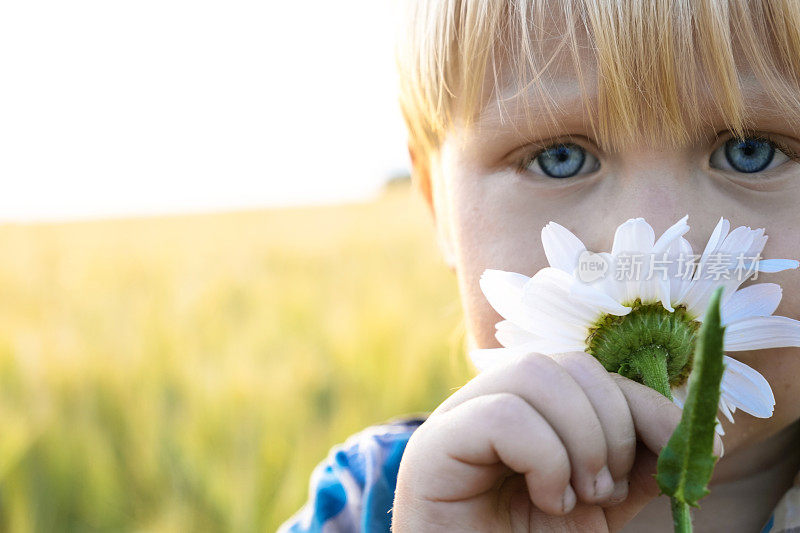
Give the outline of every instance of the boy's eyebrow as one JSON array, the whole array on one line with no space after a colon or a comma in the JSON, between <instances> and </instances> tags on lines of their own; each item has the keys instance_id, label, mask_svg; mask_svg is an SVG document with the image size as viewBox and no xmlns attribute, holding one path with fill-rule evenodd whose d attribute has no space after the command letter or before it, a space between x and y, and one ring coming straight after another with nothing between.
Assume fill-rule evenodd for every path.
<instances>
[{"instance_id":1,"label":"boy's eyebrow","mask_svg":"<svg viewBox=\"0 0 800 533\"><path fill-rule=\"evenodd\" d=\"M585 99L579 85L569 78L562 78L554 82L544 84L543 91L545 95L552 95L548 106L534 84L524 94L507 88L501 92L499 97L492 97L476 117L475 126L483 132L499 132L513 126L521 134L520 128L527 129L526 118L546 129L547 127L556 128L560 125L575 126L584 122L587 102L593 110L597 108L597 94L588 87L590 96ZM557 124L552 123L553 119L559 120ZM549 106L552 117L548 112Z\"/></svg>"},{"instance_id":2,"label":"boy's eyebrow","mask_svg":"<svg viewBox=\"0 0 800 533\"><path fill-rule=\"evenodd\" d=\"M587 107L596 111L598 99L594 83L588 82L586 87L590 97L585 98L574 77L560 78L552 77L542 83L542 91L538 91L537 84L531 84L527 91L520 93L507 86L502 90L499 98L493 96L476 117L474 124L481 134L496 134L500 137L514 133L518 136L530 136L533 122L537 128L554 135L559 129L588 126ZM755 124L772 125L788 134L798 132L790 127L790 118L782 111L754 75L743 75L741 81L744 120ZM707 125L726 123L713 104L715 98L708 87L703 87L698 95L700 107L708 109ZM549 96L549 103L542 98L542 93ZM800 99L800 94L792 94L794 98ZM548 114L548 106L553 115Z\"/></svg>"},{"instance_id":3,"label":"boy's eyebrow","mask_svg":"<svg viewBox=\"0 0 800 533\"><path fill-rule=\"evenodd\" d=\"M506 124L506 117L515 117L524 116L525 105L532 120L549 117L543 100L538 95L527 98L517 97L510 99L508 104L495 100L485 107L479 116L477 122L486 127L498 127ZM574 94L565 95L563 92L559 93L559 97L551 99L551 111L554 116L571 117L580 117L583 113L586 102L579 90ZM593 106L597 100L597 96L591 96L589 99Z\"/></svg>"}]
</instances>

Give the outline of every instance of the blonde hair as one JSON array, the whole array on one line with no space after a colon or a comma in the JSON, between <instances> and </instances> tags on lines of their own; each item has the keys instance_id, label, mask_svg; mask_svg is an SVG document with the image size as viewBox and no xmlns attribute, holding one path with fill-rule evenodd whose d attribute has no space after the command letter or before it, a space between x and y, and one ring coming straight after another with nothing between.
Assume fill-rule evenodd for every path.
<instances>
[{"instance_id":1,"label":"blonde hair","mask_svg":"<svg viewBox=\"0 0 800 533\"><path fill-rule=\"evenodd\" d=\"M409 133L409 146L419 159L414 164L425 166L456 119L470 124L489 95L485 92L484 79L494 83L489 94L499 94L499 78L504 58L512 61L520 91L537 80L548 65L565 46L571 53L587 107L586 85L580 71L578 52L582 35L589 37L588 48L593 52L597 71L597 109L588 108L592 131L599 145L614 150L634 142L667 142L676 147L694 138L702 125L697 83L705 83L730 131L742 137L746 127L741 84L734 51L741 53L760 83L786 116L800 117L800 2L793 0L730 1L720 0L409 0L395 54L400 82L400 105ZM557 19L566 22L553 56L539 63L545 32Z\"/></svg>"}]
</instances>

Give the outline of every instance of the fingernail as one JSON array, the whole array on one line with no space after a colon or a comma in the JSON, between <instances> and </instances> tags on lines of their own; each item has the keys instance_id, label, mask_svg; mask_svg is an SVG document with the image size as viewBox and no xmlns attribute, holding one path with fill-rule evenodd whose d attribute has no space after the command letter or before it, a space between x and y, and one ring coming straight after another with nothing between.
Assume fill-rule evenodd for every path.
<instances>
[{"instance_id":1,"label":"fingernail","mask_svg":"<svg viewBox=\"0 0 800 533\"><path fill-rule=\"evenodd\" d=\"M629 488L629 483L627 479L615 482L613 491L610 497L609 496L609 501L613 503L618 503L623 501L627 497Z\"/></svg>"},{"instance_id":2,"label":"fingernail","mask_svg":"<svg viewBox=\"0 0 800 533\"><path fill-rule=\"evenodd\" d=\"M574 491L570 485L568 485L562 497L562 509L565 514L571 511L574 507L576 503L576 495Z\"/></svg>"},{"instance_id":3,"label":"fingernail","mask_svg":"<svg viewBox=\"0 0 800 533\"><path fill-rule=\"evenodd\" d=\"M614 490L614 482L607 466L604 466L597 475L594 482L594 493L596 498L602 498L607 496Z\"/></svg>"},{"instance_id":4,"label":"fingernail","mask_svg":"<svg viewBox=\"0 0 800 533\"><path fill-rule=\"evenodd\" d=\"M721 449L720 453L720 457L721 459L724 455L724 443L722 439L720 437L720 445Z\"/></svg>"}]
</instances>

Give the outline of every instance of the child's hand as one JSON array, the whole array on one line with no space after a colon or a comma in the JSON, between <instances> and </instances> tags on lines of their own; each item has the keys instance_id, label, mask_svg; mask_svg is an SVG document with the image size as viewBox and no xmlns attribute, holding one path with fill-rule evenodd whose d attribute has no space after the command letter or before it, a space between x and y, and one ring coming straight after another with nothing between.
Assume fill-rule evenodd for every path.
<instances>
[{"instance_id":1,"label":"child's hand","mask_svg":"<svg viewBox=\"0 0 800 533\"><path fill-rule=\"evenodd\" d=\"M401 460L393 512L393 530L400 532L437 531L617 531L659 493L654 477L657 456L680 420L681 410L658 392L616 374L608 373L596 359L580 351L552 356L532 354L482 373L442 403L412 436ZM715 438L715 455L721 455L722 444L718 434ZM637 447L637 436L644 444Z\"/></svg>"}]
</instances>

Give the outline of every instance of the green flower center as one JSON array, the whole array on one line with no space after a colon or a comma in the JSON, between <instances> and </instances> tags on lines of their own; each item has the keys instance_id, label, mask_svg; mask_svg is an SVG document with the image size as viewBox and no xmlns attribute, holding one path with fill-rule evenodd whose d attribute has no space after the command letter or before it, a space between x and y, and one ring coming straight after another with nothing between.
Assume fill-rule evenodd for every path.
<instances>
[{"instance_id":1,"label":"green flower center","mask_svg":"<svg viewBox=\"0 0 800 533\"><path fill-rule=\"evenodd\" d=\"M633 310L625 316L605 315L591 328L587 340L587 351L600 361L609 372L615 372L653 388L671 399L670 387L685 384L691 370L696 337L700 324L689 315L684 306L677 306L674 312L668 312L659 302L643 304L639 298L629 305Z\"/></svg>"}]
</instances>

